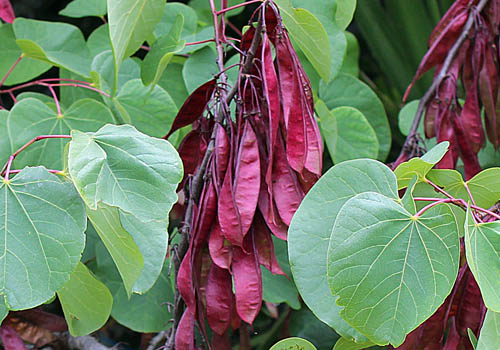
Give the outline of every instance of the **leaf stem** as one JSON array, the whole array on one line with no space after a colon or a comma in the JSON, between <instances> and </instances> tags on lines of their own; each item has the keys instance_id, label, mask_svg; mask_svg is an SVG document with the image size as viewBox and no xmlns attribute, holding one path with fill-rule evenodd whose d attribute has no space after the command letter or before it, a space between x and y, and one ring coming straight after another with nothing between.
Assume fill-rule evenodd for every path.
<instances>
[{"instance_id":1,"label":"leaf stem","mask_svg":"<svg viewBox=\"0 0 500 350\"><path fill-rule=\"evenodd\" d=\"M453 203L454 201L454 199L446 198L444 199L433 199L435 200L431 203L422 208L422 209L415 214L415 217L419 217L428 210L433 207L440 204L445 203ZM417 201L417 197L413 200ZM430 198L426 198L427 201Z\"/></svg>"},{"instance_id":2,"label":"leaf stem","mask_svg":"<svg viewBox=\"0 0 500 350\"><path fill-rule=\"evenodd\" d=\"M58 115L58 117L63 115L62 114L62 113L60 105L59 100L52 85L49 85L48 87L52 95L55 102L56 108Z\"/></svg>"},{"instance_id":3,"label":"leaf stem","mask_svg":"<svg viewBox=\"0 0 500 350\"><path fill-rule=\"evenodd\" d=\"M250 0L243 3L235 5L234 6L223 9L219 10L221 11L216 11L216 15L218 16L223 14L227 12L244 6L259 2L263 2L263 0Z\"/></svg>"},{"instance_id":4,"label":"leaf stem","mask_svg":"<svg viewBox=\"0 0 500 350\"><path fill-rule=\"evenodd\" d=\"M427 210L433 206L442 203L449 203L454 204L460 207L465 210L467 208L468 204L466 201L460 198L435 198L419 197L415 197L414 200L417 201L429 201L433 202L420 210L416 215L417 217L423 214ZM487 214L499 220L500 220L500 215L488 209L483 208L476 205L470 204L470 208ZM478 220L481 221L483 220Z\"/></svg>"},{"instance_id":5,"label":"leaf stem","mask_svg":"<svg viewBox=\"0 0 500 350\"><path fill-rule=\"evenodd\" d=\"M85 88L96 92L106 97L110 98L110 95L103 91L93 87L91 83L76 80L68 79L51 78L47 79L43 79L34 81L20 85L14 87L9 89L0 90L0 94L8 93L11 94L15 91L28 87L37 85L49 87L62 86L69 86ZM55 81L60 81L67 82L69 83L51 83Z\"/></svg>"},{"instance_id":6,"label":"leaf stem","mask_svg":"<svg viewBox=\"0 0 500 350\"><path fill-rule=\"evenodd\" d=\"M46 139L67 138L71 138L71 136L69 135L41 135L32 139L25 144L10 156L7 162L2 169L0 173L0 174L4 176L4 182L8 182L9 180L9 174L15 172L15 170L11 170L11 167L14 160L18 155L28 147L34 143L38 141Z\"/></svg>"},{"instance_id":7,"label":"leaf stem","mask_svg":"<svg viewBox=\"0 0 500 350\"><path fill-rule=\"evenodd\" d=\"M23 52L16 60L9 69L4 76L0 82L0 88L4 84L6 80L10 75L17 65L21 60L24 56Z\"/></svg>"}]
</instances>

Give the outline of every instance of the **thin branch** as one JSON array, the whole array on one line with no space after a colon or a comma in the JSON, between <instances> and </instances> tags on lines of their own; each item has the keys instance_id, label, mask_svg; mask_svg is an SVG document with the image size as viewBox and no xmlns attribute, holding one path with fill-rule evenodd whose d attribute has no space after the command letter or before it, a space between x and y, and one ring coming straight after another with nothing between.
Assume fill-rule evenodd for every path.
<instances>
[{"instance_id":1,"label":"thin branch","mask_svg":"<svg viewBox=\"0 0 500 350\"><path fill-rule=\"evenodd\" d=\"M459 37L449 51L442 66L442 67L437 76L434 80L431 86L420 100L418 106L417 111L410 130L403 147L403 152L410 147L411 142L414 140L419 125L423 115L424 110L432 97L434 93L441 83L442 81L447 75L449 69L461 46L467 38L471 30L474 23L474 15L470 15ZM473 11L481 12L490 0L481 0L476 7L470 10Z\"/></svg>"},{"instance_id":2,"label":"thin branch","mask_svg":"<svg viewBox=\"0 0 500 350\"><path fill-rule=\"evenodd\" d=\"M12 65L6 73L0 82L0 87L3 86L3 85L14 69L24 56L24 54L21 54Z\"/></svg>"},{"instance_id":3,"label":"thin branch","mask_svg":"<svg viewBox=\"0 0 500 350\"><path fill-rule=\"evenodd\" d=\"M232 10L248 5L259 2L263 2L263 0L251 0L243 3L232 6L225 9L221 9L221 10L216 12L217 17L218 16Z\"/></svg>"},{"instance_id":4,"label":"thin branch","mask_svg":"<svg viewBox=\"0 0 500 350\"><path fill-rule=\"evenodd\" d=\"M214 128L202 162L189 184L189 193L187 201L187 206L182 227L179 231L180 235L180 241L172 257L174 264L175 275L177 275L180 265L187 251L189 243L189 234L191 230L191 224L194 205L199 202L204 183L204 179L207 169L208 164L215 148L215 138L218 128L224 117L224 108L219 108ZM168 335L165 347L166 350L172 350L174 347L176 331L183 312L183 300L176 286L173 313L173 324ZM240 74L245 74L249 73L260 41L263 29L262 18L260 15L255 35L252 41L250 48L246 54L244 63ZM227 106L236 94L238 87L236 83L228 94L225 97L223 101ZM219 64L219 68L223 70L224 66ZM223 54L222 48L217 53ZM221 77L225 77L224 73ZM219 63L223 61L218 60Z\"/></svg>"},{"instance_id":5,"label":"thin branch","mask_svg":"<svg viewBox=\"0 0 500 350\"><path fill-rule=\"evenodd\" d=\"M55 102L57 112L58 116L62 116L62 113L60 105L59 100L52 85L49 85L48 87L52 95Z\"/></svg>"}]
</instances>

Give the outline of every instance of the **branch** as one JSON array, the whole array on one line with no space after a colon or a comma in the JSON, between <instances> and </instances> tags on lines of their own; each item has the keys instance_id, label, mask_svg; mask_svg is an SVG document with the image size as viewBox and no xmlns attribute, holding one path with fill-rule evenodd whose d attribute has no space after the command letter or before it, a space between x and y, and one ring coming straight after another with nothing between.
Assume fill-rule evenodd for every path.
<instances>
[{"instance_id":1,"label":"branch","mask_svg":"<svg viewBox=\"0 0 500 350\"><path fill-rule=\"evenodd\" d=\"M189 194L187 200L187 206L183 224L180 230L180 241L172 257L174 264L174 270L176 276L189 245L189 234L191 230L191 224L194 204L199 202L204 183L204 179L209 161L215 148L215 138L217 130L224 117L225 109L223 105L217 112L216 121L211 137L201 164L189 185ZM176 330L183 313L183 301L176 286L174 303L173 320L173 324L167 339L165 350L172 350L174 347ZM241 74L247 74L249 73L254 60L263 30L262 17L260 15L255 35L245 58ZM231 90L224 98L224 103L228 105L239 89L236 83ZM224 66L220 64L222 57L219 57L219 69L224 70ZM223 49L218 50L219 55L223 55ZM221 74L221 77L225 78L225 74ZM217 27L217 21L214 25Z\"/></svg>"},{"instance_id":2,"label":"branch","mask_svg":"<svg viewBox=\"0 0 500 350\"><path fill-rule=\"evenodd\" d=\"M440 71L430 87L419 102L418 108L410 130L403 147L403 151L407 150L413 140L414 140L419 125L425 108L429 102L437 88L438 88L442 81L446 76L449 69L460 48L468 36L474 23L474 15L470 15L459 37L450 50L447 55ZM482 11L489 1L490 0L481 0L475 8L474 10L478 12Z\"/></svg>"}]
</instances>

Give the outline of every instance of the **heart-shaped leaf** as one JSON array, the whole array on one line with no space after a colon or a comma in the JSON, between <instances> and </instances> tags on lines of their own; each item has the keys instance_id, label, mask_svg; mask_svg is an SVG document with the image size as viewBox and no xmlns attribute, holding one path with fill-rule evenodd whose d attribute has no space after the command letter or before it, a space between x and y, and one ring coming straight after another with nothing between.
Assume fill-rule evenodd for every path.
<instances>
[{"instance_id":1,"label":"heart-shaped leaf","mask_svg":"<svg viewBox=\"0 0 500 350\"><path fill-rule=\"evenodd\" d=\"M402 344L407 334L431 316L444 301L452 289L458 271L459 245L456 221L448 205L444 204L432 207L419 217L414 216L395 200L378 193L366 192L350 199L341 209L333 227L328 254L328 279L332 292L339 297L337 304L344 307L341 314L344 319L375 343L381 345L391 344L396 347Z\"/></svg>"},{"instance_id":2,"label":"heart-shaped leaf","mask_svg":"<svg viewBox=\"0 0 500 350\"><path fill-rule=\"evenodd\" d=\"M2 251L0 261L0 283L2 287L2 298L9 309L16 310L32 308L50 299L64 284L79 261L85 244L84 233L86 226L86 217L82 202L71 183L60 179L41 167L24 169L11 180L0 182L0 233L0 244Z\"/></svg>"},{"instance_id":3,"label":"heart-shaped leaf","mask_svg":"<svg viewBox=\"0 0 500 350\"><path fill-rule=\"evenodd\" d=\"M336 165L323 175L305 197L293 218L288 233L290 263L295 283L304 301L316 316L336 330L342 336L359 341L367 341L365 337L355 330L340 317L341 308L337 306L328 286L326 265L329 240L334 223L341 208L346 201L358 194L369 191L375 191L381 193L390 198L397 199L396 182L395 176L385 164L373 160L362 159L343 162Z\"/></svg>"}]
</instances>

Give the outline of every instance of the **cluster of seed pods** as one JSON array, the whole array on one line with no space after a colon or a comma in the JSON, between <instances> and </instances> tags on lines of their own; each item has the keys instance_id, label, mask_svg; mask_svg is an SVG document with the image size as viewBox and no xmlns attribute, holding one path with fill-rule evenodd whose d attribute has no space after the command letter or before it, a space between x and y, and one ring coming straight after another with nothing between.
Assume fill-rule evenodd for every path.
<instances>
[{"instance_id":1,"label":"cluster of seed pods","mask_svg":"<svg viewBox=\"0 0 500 350\"><path fill-rule=\"evenodd\" d=\"M497 149L500 145L499 48L500 0L490 0L482 10L478 11L479 0L456 0L432 32L429 41L429 50L423 59L414 78L405 95L405 100L414 82L423 74L432 68L436 68L435 78L439 83L426 106L424 123L426 138L436 137L438 142L450 141L450 151L438 165L438 168L455 168L459 157L463 160L467 179L471 177L481 170L477 155L480 149L485 143L485 134ZM450 50L456 45L457 41L461 43L456 55L448 63ZM440 74L444 63L448 68L444 75ZM481 107L484 107L484 129L481 117ZM464 101L463 106L458 99L463 97Z\"/></svg>"},{"instance_id":2,"label":"cluster of seed pods","mask_svg":"<svg viewBox=\"0 0 500 350\"><path fill-rule=\"evenodd\" d=\"M178 113L169 135L183 126L192 125L192 129L185 137L180 146L179 151L185 167L184 185L205 161L206 170L199 203L194 208L190 227L189 248L180 266L177 277L177 286L186 306L176 333L176 350L186 350L195 348L194 331L196 323L201 333L207 335L206 323L212 331L212 348L217 349L230 349L228 330L240 328L241 320L251 325L260 310L262 302L261 264L275 274L283 274L275 256L272 235L286 241L288 226L303 197L321 175L323 146L318 126L314 117L312 91L308 80L291 44L276 7L270 2L262 5L255 13L259 20L258 28L251 24L240 42L241 65L234 102L237 108L230 108L223 98L225 86L219 86L215 80L207 82L192 93ZM258 43L251 64L244 69L245 58L253 42Z\"/></svg>"},{"instance_id":3,"label":"cluster of seed pods","mask_svg":"<svg viewBox=\"0 0 500 350\"><path fill-rule=\"evenodd\" d=\"M429 40L429 50L422 60L415 77L405 95L405 100L414 82L429 69L436 66L435 81L437 85L432 97L425 106L424 126L427 139L435 136L438 142L450 141L450 151L438 165L439 168L455 169L459 157L463 160L465 176L469 179L481 170L478 158L478 152L484 145L487 138L497 149L500 145L499 31L500 21L500 0L456 0L435 28ZM420 349L431 350L472 350L473 346L469 340L468 329L478 336L486 311L479 288L467 264L463 263L461 267L454 287L450 295L434 315L409 335L400 350ZM449 53L454 47L458 49L457 54L452 57ZM445 72L441 72L444 65L449 67ZM484 128L481 115L484 110ZM459 98L463 98L463 105L459 102Z\"/></svg>"}]
</instances>

